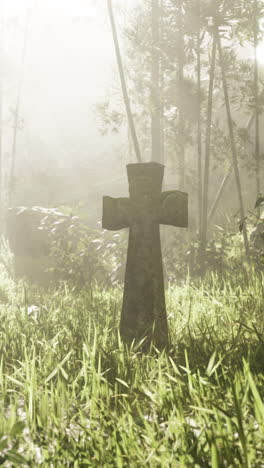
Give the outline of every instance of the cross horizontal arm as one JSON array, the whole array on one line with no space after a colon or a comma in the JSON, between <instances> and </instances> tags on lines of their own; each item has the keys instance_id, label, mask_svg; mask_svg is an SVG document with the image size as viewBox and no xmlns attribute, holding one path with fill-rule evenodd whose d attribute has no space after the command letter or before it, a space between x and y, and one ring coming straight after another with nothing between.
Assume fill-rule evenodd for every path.
<instances>
[{"instance_id":1,"label":"cross horizontal arm","mask_svg":"<svg viewBox=\"0 0 264 468\"><path fill-rule=\"evenodd\" d=\"M127 198L114 198L106 196L103 199L103 216L102 225L103 229L112 230L118 230L129 227L129 212L130 200Z\"/></svg>"},{"instance_id":2,"label":"cross horizontal arm","mask_svg":"<svg viewBox=\"0 0 264 468\"><path fill-rule=\"evenodd\" d=\"M166 191L161 194L160 198L161 202L159 216L159 223L164 225L168 225L183 228L188 227L188 194L183 192L174 190L175 191Z\"/></svg>"}]
</instances>

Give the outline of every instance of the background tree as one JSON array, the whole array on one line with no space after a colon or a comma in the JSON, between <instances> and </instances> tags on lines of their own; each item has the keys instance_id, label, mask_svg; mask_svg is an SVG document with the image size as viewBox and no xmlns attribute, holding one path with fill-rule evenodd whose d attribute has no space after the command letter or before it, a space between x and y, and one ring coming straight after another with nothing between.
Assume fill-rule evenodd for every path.
<instances>
[{"instance_id":1,"label":"background tree","mask_svg":"<svg viewBox=\"0 0 264 468\"><path fill-rule=\"evenodd\" d=\"M0 0L0 232L2 233L4 230L4 208L3 204L4 200L4 193L3 184L4 180L3 175L3 155L2 146L3 124L3 42L4 38L3 27L3 7L2 0Z\"/></svg>"},{"instance_id":2,"label":"background tree","mask_svg":"<svg viewBox=\"0 0 264 468\"><path fill-rule=\"evenodd\" d=\"M190 194L191 218L191 236L195 239L195 228L199 227L203 256L205 256L212 229L212 220L225 220L218 209L231 214L239 211L239 218L233 229L242 229L246 251L248 247L246 221L247 209L255 198L248 191L246 180L254 176L258 181L256 192L260 192L260 156L251 159L250 154L259 155L259 120L262 107L262 87L256 62L245 60L245 54L250 54L250 43L256 46L255 24L261 24L262 13L261 9L256 10L255 0L246 4L240 1L220 0L214 3L203 0L164 0L159 6L159 22L162 17L162 40L158 41L158 49L153 47L153 34L161 31L153 21L153 12L157 6L157 2L145 2L137 9L126 31L127 62L130 78L130 91L136 110L140 141L144 142L144 153L149 156L154 145L153 140L161 131L153 132L153 105L148 106L148 96L153 103L153 89L162 82L162 95L159 100L162 112L159 117L163 122L165 163L176 178L168 177L169 183L176 183L179 188L184 187ZM237 189L237 198L232 198L232 205L226 203L231 180L235 182ZM254 152L251 148L250 128L255 120ZM157 66L162 66L162 79L158 80ZM222 38L219 45L217 30ZM154 148L159 148L159 141Z\"/></svg>"},{"instance_id":3,"label":"background tree","mask_svg":"<svg viewBox=\"0 0 264 468\"><path fill-rule=\"evenodd\" d=\"M134 120L131 109L129 96L128 94L123 65L118 39L113 9L111 0L108 0L108 9L111 25L114 43L117 61L122 90L128 120L136 157L138 162L142 162L141 154L138 140L135 127Z\"/></svg>"},{"instance_id":4,"label":"background tree","mask_svg":"<svg viewBox=\"0 0 264 468\"><path fill-rule=\"evenodd\" d=\"M161 76L160 51L160 29L161 25L160 8L159 0L152 0L151 7L151 27L152 39L151 62L151 137L151 146L152 160L156 162L161 162L161 97L160 80Z\"/></svg>"},{"instance_id":5,"label":"background tree","mask_svg":"<svg viewBox=\"0 0 264 468\"><path fill-rule=\"evenodd\" d=\"M18 81L16 99L14 108L13 123L13 133L11 155L11 162L9 178L8 185L8 207L15 206L16 202L15 197L15 173L16 169L17 147L17 142L18 132L21 126L20 109L21 100L22 96L22 90L24 82L25 61L28 43L31 18L32 11L28 8L25 19L25 25L23 42L22 49L21 67L20 74Z\"/></svg>"}]
</instances>

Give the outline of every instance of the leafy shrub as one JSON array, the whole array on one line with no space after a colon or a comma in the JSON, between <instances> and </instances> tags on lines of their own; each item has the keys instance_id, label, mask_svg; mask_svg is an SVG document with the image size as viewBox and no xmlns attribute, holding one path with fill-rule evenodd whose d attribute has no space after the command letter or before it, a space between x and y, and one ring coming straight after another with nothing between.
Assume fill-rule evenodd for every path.
<instances>
[{"instance_id":1,"label":"leafy shrub","mask_svg":"<svg viewBox=\"0 0 264 468\"><path fill-rule=\"evenodd\" d=\"M80 216L72 215L64 215L61 213L54 217L54 211L43 217L39 228L47 233L50 241L50 255L53 260L53 264L52 268L55 278L61 280L69 282L72 286L79 287L89 286L96 282L105 286L119 282L122 277L124 261L123 257L125 252L124 243L124 236L119 233L109 233L105 231L93 229L87 225L87 221Z\"/></svg>"},{"instance_id":2,"label":"leafy shrub","mask_svg":"<svg viewBox=\"0 0 264 468\"><path fill-rule=\"evenodd\" d=\"M239 229L234 232L234 226L230 226L228 230L215 225L215 229L210 240L208 241L204 256L205 257L201 258L200 249L200 245L196 238L190 241L178 236L170 239L165 245L164 252L166 270L168 279L172 281L184 279L188 271L191 277L199 276L204 272L208 273L212 272L231 277L238 274L243 270L245 274L249 263L246 257L243 236ZM264 270L264 219L256 220L250 218L247 225L250 245L250 260L258 271Z\"/></svg>"}]
</instances>

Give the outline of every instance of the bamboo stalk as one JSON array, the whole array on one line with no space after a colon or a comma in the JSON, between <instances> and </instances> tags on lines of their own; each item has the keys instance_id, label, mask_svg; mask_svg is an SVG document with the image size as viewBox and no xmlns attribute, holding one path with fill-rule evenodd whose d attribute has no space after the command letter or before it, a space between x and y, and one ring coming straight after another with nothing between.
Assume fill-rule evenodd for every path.
<instances>
[{"instance_id":1,"label":"bamboo stalk","mask_svg":"<svg viewBox=\"0 0 264 468\"><path fill-rule=\"evenodd\" d=\"M207 116L206 138L205 147L204 176L203 200L202 211L202 223L201 246L201 250L203 254L206 248L207 236L207 230L208 222L207 224L208 202L209 180L210 169L211 147L211 135L212 123L213 101L214 78L215 76L216 52L216 34L213 38L212 52L210 72L209 85Z\"/></svg>"},{"instance_id":2,"label":"bamboo stalk","mask_svg":"<svg viewBox=\"0 0 264 468\"><path fill-rule=\"evenodd\" d=\"M3 5L2 0L0 0L0 232L2 233L5 231L4 214L5 209L4 204L4 189L3 168L3 150L2 146L3 134L3 45L4 33L3 10Z\"/></svg>"},{"instance_id":3,"label":"bamboo stalk","mask_svg":"<svg viewBox=\"0 0 264 468\"><path fill-rule=\"evenodd\" d=\"M214 215L223 195L228 182L233 172L234 167L232 163L229 169L225 176L224 176L214 201L210 209L208 216L208 224L210 223ZM252 114L252 115L249 119L245 130L249 131L254 121L254 114Z\"/></svg>"},{"instance_id":4,"label":"bamboo stalk","mask_svg":"<svg viewBox=\"0 0 264 468\"><path fill-rule=\"evenodd\" d=\"M260 195L260 126L258 105L259 97L259 69L257 53L258 41L258 33L259 29L258 20L258 1L254 0L254 14L255 18L254 31L254 50L255 54L254 61L254 83L255 105L255 149L256 171L256 201ZM260 216L260 208L258 208L258 212Z\"/></svg>"},{"instance_id":5,"label":"bamboo stalk","mask_svg":"<svg viewBox=\"0 0 264 468\"><path fill-rule=\"evenodd\" d=\"M244 204L243 200L241 183L238 164L237 151L236 147L234 133L233 124L231 112L228 89L224 65L222 49L220 35L217 27L216 33L217 43L218 48L220 65L222 77L223 86L225 101L227 116L231 145L231 149L234 169L236 185L238 194L240 215L242 226L244 240L245 250L247 255L249 255L249 245L247 233Z\"/></svg>"},{"instance_id":6,"label":"bamboo stalk","mask_svg":"<svg viewBox=\"0 0 264 468\"><path fill-rule=\"evenodd\" d=\"M208 218L208 225L214 215L219 203L222 196L229 180L231 175L233 172L233 165L231 165L228 171L224 177L222 181L218 191L215 199L209 211Z\"/></svg>"},{"instance_id":7,"label":"bamboo stalk","mask_svg":"<svg viewBox=\"0 0 264 468\"><path fill-rule=\"evenodd\" d=\"M159 44L160 38L159 25L160 21L159 4L159 0L152 0L151 15L152 48L151 56L151 130L152 152L152 161L160 162L161 138L161 128L160 95L160 63Z\"/></svg>"},{"instance_id":8,"label":"bamboo stalk","mask_svg":"<svg viewBox=\"0 0 264 468\"><path fill-rule=\"evenodd\" d=\"M179 38L178 36L179 47L178 73L179 90L181 91L183 86L184 74L184 45L183 22L183 7L182 0L178 0L179 22ZM179 143L180 151L179 149L180 167L180 189L184 191L185 181L185 140L184 136L185 132L185 126L184 117L182 109L182 104L179 110Z\"/></svg>"},{"instance_id":9,"label":"bamboo stalk","mask_svg":"<svg viewBox=\"0 0 264 468\"><path fill-rule=\"evenodd\" d=\"M164 131L165 133L164 116L164 54L163 56L164 51L163 46L164 48L164 5L163 0L160 0L160 46L162 51L160 58L160 161L163 165L165 162L165 136Z\"/></svg>"},{"instance_id":10,"label":"bamboo stalk","mask_svg":"<svg viewBox=\"0 0 264 468\"><path fill-rule=\"evenodd\" d=\"M108 11L111 25L114 44L119 72L124 101L130 129L135 153L138 162L142 162L141 153L137 136L135 126L133 115L131 109L125 77L123 63L118 40L117 32L113 10L112 4L112 0L107 0L108 7Z\"/></svg>"},{"instance_id":11,"label":"bamboo stalk","mask_svg":"<svg viewBox=\"0 0 264 468\"><path fill-rule=\"evenodd\" d=\"M198 110L197 133L197 137L198 167L198 225L199 237L201 240L202 224L202 132L201 109L201 39L200 10L200 0L197 0L197 6L198 14L197 16L199 21L197 35L197 83L198 105Z\"/></svg>"},{"instance_id":12,"label":"bamboo stalk","mask_svg":"<svg viewBox=\"0 0 264 468\"><path fill-rule=\"evenodd\" d=\"M24 36L22 54L21 74L20 79L18 85L16 101L14 113L13 136L11 155L11 166L9 178L8 195L8 207L12 206L14 202L15 169L17 157L17 141L19 121L19 116L21 100L22 89L24 82L24 78L25 60L28 41L30 20L30 10L28 10L26 20Z\"/></svg>"}]
</instances>

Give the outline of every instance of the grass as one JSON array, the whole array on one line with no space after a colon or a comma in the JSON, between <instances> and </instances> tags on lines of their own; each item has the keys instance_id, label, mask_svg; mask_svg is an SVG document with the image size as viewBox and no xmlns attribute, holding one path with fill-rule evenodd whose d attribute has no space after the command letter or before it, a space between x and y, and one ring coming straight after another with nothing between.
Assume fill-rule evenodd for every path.
<instances>
[{"instance_id":1,"label":"grass","mask_svg":"<svg viewBox=\"0 0 264 468\"><path fill-rule=\"evenodd\" d=\"M106 291L98 288L77 294L63 285L55 291L46 292L20 283L16 284L3 277L0 290L0 464L4 467L130 467L264 467L264 362L263 277L252 273L245 281L223 281L212 275L203 285L195 286L188 279L185 285L169 288L167 300L172 345L168 353L159 353L153 349L149 354L142 354L136 344L129 349L123 346L118 335L118 322L121 303L121 290Z\"/></svg>"}]
</instances>

